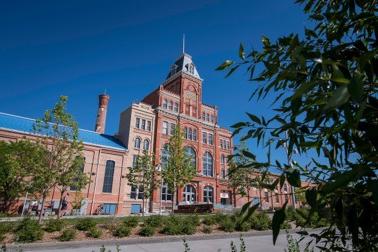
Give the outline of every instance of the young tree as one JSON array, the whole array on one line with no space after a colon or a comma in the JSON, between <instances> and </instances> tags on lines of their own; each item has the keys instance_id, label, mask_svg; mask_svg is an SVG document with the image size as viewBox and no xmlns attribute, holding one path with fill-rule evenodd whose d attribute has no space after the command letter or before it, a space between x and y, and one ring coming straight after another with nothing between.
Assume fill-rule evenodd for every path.
<instances>
[{"instance_id":1,"label":"young tree","mask_svg":"<svg viewBox=\"0 0 378 252\"><path fill-rule=\"evenodd\" d=\"M129 167L129 172L127 175L128 183L130 186L141 187L143 188L142 209L142 215L144 215L145 203L146 199L147 200L151 201L152 194L156 184L158 183L155 174L155 168L153 160L153 155L150 155L147 150L143 150L143 155L137 157L136 167Z\"/></svg>"},{"instance_id":2,"label":"young tree","mask_svg":"<svg viewBox=\"0 0 378 252\"><path fill-rule=\"evenodd\" d=\"M274 110L270 118L247 113L249 120L232 125L236 134L248 130L243 138L257 140L258 144L265 146L264 139L276 144L277 148L287 144L287 156L290 158L295 148L299 155L306 153L313 157L311 161L300 164L295 162L278 160L273 163L255 162L264 167L274 166L282 171L282 176L274 183L283 183L286 179L293 187L300 187L300 178L306 178L313 186L307 188L305 194L306 200L311 208L310 216L327 210L331 213L330 226L319 233L311 235L316 238L316 242L324 242L323 249L339 251L347 249L351 240L354 250L369 251L378 250L378 179L377 175L378 163L378 120L377 77L378 71L377 44L377 31L378 21L376 0L365 1L355 0L346 1L340 0L296 0L299 4L304 4L304 12L309 16L311 28L305 28L304 35L292 34L271 41L266 36L262 38L262 49L245 52L244 47L240 44L238 63L227 59L217 70L229 69L228 75L232 74L238 67L244 65L251 76L250 80L258 83L252 97L262 98L268 97L273 100ZM285 220L286 203L283 208L275 212L272 226L274 244L279 233L280 226Z\"/></svg>"},{"instance_id":3,"label":"young tree","mask_svg":"<svg viewBox=\"0 0 378 252\"><path fill-rule=\"evenodd\" d=\"M7 143L7 142L0 141L0 199L1 205L0 210L8 213L14 201L28 193L32 193L32 189L29 182L34 179L33 169L43 164L44 149L32 142L27 140L19 140L19 141Z\"/></svg>"},{"instance_id":4,"label":"young tree","mask_svg":"<svg viewBox=\"0 0 378 252\"><path fill-rule=\"evenodd\" d=\"M196 172L195 168L193 165L191 158L186 155L185 150L183 144L183 134L179 126L177 126L174 132L174 135L170 137L168 145L169 158L166 166L162 168L162 178L172 192L172 213L176 202L176 198L178 189L188 183L195 176Z\"/></svg>"},{"instance_id":5,"label":"young tree","mask_svg":"<svg viewBox=\"0 0 378 252\"><path fill-rule=\"evenodd\" d=\"M39 221L41 221L44 210L45 201L48 194L53 188L61 184L65 188L60 188L61 192L60 206L61 204L63 195L67 188L67 181L75 179L78 174L76 171L78 170L78 157L81 157L83 148L83 144L78 137L78 128L77 124L70 114L66 112L67 97L61 96L59 100L52 109L46 111L43 118L36 121L34 128L35 133L42 136L37 140L39 145L45 149L45 155L43 159L45 164L34 169L35 174L39 174L34 179L32 184L35 191L41 198L41 210L39 214Z\"/></svg>"}]
</instances>

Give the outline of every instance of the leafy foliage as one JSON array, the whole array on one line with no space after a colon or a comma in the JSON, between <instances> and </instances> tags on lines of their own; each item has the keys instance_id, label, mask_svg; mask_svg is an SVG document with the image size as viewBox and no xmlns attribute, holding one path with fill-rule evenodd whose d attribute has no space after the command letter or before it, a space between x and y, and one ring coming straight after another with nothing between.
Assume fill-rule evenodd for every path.
<instances>
[{"instance_id":1,"label":"leafy foliage","mask_svg":"<svg viewBox=\"0 0 378 252\"><path fill-rule=\"evenodd\" d=\"M77 230L83 231L87 231L95 227L96 225L96 221L94 219L90 218L82 218L77 222L75 226Z\"/></svg>"},{"instance_id":2,"label":"leafy foliage","mask_svg":"<svg viewBox=\"0 0 378 252\"><path fill-rule=\"evenodd\" d=\"M254 140L261 146L275 144L276 149L285 147L289 158L296 152L300 155L306 153L313 156L312 160L303 164L295 162L282 163L282 160L263 162L251 160L249 165L263 169L274 167L282 171L280 182L287 180L292 186L301 187L301 176L311 184L305 188L306 200L310 207L309 219L315 213L321 212L328 207L331 215L329 226L319 234L311 234L320 249L347 250L349 237L355 250L365 250L377 249L378 239L378 224L376 220L378 216L378 180L377 176L378 158L378 120L377 77L378 69L377 46L377 1L344 0L297 0L296 2L303 5L313 27L305 29L303 37L297 34L290 34L273 41L266 37L262 37L262 49L246 52L241 45L238 54L239 60L228 60L219 66L217 70L227 70L230 76L238 67L246 66L251 80L258 83L251 97L257 100L272 97L275 114L269 118L248 113L248 120L234 124L235 134L245 134L241 137L246 140ZM286 217L284 209L276 211L273 220L273 231L275 238Z\"/></svg>"},{"instance_id":3,"label":"leafy foliage","mask_svg":"<svg viewBox=\"0 0 378 252\"><path fill-rule=\"evenodd\" d=\"M131 232L131 228L125 224L120 224L122 225L117 226L113 232L113 235L119 237L124 237L129 236Z\"/></svg>"},{"instance_id":4,"label":"leafy foliage","mask_svg":"<svg viewBox=\"0 0 378 252\"><path fill-rule=\"evenodd\" d=\"M173 208L177 190L178 188L183 186L190 181L196 173L195 167L194 169L191 158L187 156L184 149L183 140L183 134L180 127L177 126L174 132L174 135L170 137L168 145L169 158L166 167L162 167L162 179L167 183L168 187L173 193L172 198L172 208Z\"/></svg>"},{"instance_id":5,"label":"leafy foliage","mask_svg":"<svg viewBox=\"0 0 378 252\"><path fill-rule=\"evenodd\" d=\"M151 226L147 225L145 226L143 226L139 232L139 235L144 236L153 236L155 233L155 228Z\"/></svg>"},{"instance_id":6,"label":"leafy foliage","mask_svg":"<svg viewBox=\"0 0 378 252\"><path fill-rule=\"evenodd\" d=\"M64 227L65 224L63 220L59 220L49 219L45 224L45 231L50 232L61 231Z\"/></svg>"},{"instance_id":7,"label":"leafy foliage","mask_svg":"<svg viewBox=\"0 0 378 252\"><path fill-rule=\"evenodd\" d=\"M76 230L74 229L65 229L59 237L58 239L61 241L69 241L74 239L76 235Z\"/></svg>"},{"instance_id":8,"label":"leafy foliage","mask_svg":"<svg viewBox=\"0 0 378 252\"><path fill-rule=\"evenodd\" d=\"M133 228L138 226L139 222L139 217L135 216L128 216L130 217L126 217L123 219L123 223L128 226Z\"/></svg>"},{"instance_id":9,"label":"leafy foliage","mask_svg":"<svg viewBox=\"0 0 378 252\"><path fill-rule=\"evenodd\" d=\"M33 242L37 240L41 240L43 236L43 230L41 226L37 221L29 219L30 218L24 218L18 225L15 231L16 239L17 241L22 242Z\"/></svg>"},{"instance_id":10,"label":"leafy foliage","mask_svg":"<svg viewBox=\"0 0 378 252\"><path fill-rule=\"evenodd\" d=\"M100 229L96 227L93 227L89 229L87 233L88 238L89 237L96 238L100 238L102 234L102 233L101 229Z\"/></svg>"}]
</instances>

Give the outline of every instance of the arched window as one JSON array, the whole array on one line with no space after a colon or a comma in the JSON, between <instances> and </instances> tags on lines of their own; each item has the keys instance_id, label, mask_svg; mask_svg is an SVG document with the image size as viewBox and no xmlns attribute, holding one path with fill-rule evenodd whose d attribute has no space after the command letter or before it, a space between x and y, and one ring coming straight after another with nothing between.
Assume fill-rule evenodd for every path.
<instances>
[{"instance_id":1,"label":"arched window","mask_svg":"<svg viewBox=\"0 0 378 252\"><path fill-rule=\"evenodd\" d=\"M183 198L184 202L190 203L190 204L195 202L196 200L196 193L195 188L191 185L186 185L184 188L183 194Z\"/></svg>"},{"instance_id":2,"label":"arched window","mask_svg":"<svg viewBox=\"0 0 378 252\"><path fill-rule=\"evenodd\" d=\"M143 149L147 151L149 150L149 145L150 143L148 139L145 139L143 143Z\"/></svg>"},{"instance_id":3,"label":"arched window","mask_svg":"<svg viewBox=\"0 0 378 252\"><path fill-rule=\"evenodd\" d=\"M206 203L213 203L214 194L213 193L213 187L209 186L205 186L203 192L203 201Z\"/></svg>"},{"instance_id":4,"label":"arched window","mask_svg":"<svg viewBox=\"0 0 378 252\"><path fill-rule=\"evenodd\" d=\"M185 147L185 155L189 158L190 158L193 169L197 170L196 169L196 155L195 150L191 147L187 147L189 146Z\"/></svg>"},{"instance_id":5,"label":"arched window","mask_svg":"<svg viewBox=\"0 0 378 252\"><path fill-rule=\"evenodd\" d=\"M134 144L134 148L139 149L140 149L141 143L141 138L137 137L135 140Z\"/></svg>"},{"instance_id":6,"label":"arched window","mask_svg":"<svg viewBox=\"0 0 378 252\"><path fill-rule=\"evenodd\" d=\"M196 141L197 141L197 130L195 129L193 129L193 140Z\"/></svg>"},{"instance_id":7,"label":"arched window","mask_svg":"<svg viewBox=\"0 0 378 252\"><path fill-rule=\"evenodd\" d=\"M103 187L103 192L110 193L112 192L113 178L114 174L115 162L111 160L107 160L106 163L105 173Z\"/></svg>"},{"instance_id":8,"label":"arched window","mask_svg":"<svg viewBox=\"0 0 378 252\"><path fill-rule=\"evenodd\" d=\"M165 144L162 149L161 152L161 160L162 168L166 168L168 164L168 161L170 156L168 144Z\"/></svg>"},{"instance_id":9,"label":"arched window","mask_svg":"<svg viewBox=\"0 0 378 252\"><path fill-rule=\"evenodd\" d=\"M209 152L205 152L204 156L203 157L203 175L206 176L213 176L213 159L212 155Z\"/></svg>"}]
</instances>

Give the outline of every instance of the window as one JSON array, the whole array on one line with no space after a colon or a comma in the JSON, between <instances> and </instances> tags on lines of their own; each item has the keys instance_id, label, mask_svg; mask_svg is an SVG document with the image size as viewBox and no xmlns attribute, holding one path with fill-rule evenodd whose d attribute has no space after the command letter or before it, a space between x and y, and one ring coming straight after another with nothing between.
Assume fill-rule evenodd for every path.
<instances>
[{"instance_id":1,"label":"window","mask_svg":"<svg viewBox=\"0 0 378 252\"><path fill-rule=\"evenodd\" d=\"M133 155L133 158L132 167L135 168L137 167L138 157L138 155Z\"/></svg>"},{"instance_id":2,"label":"window","mask_svg":"<svg viewBox=\"0 0 378 252\"><path fill-rule=\"evenodd\" d=\"M141 138L137 137L135 140L134 144L134 148L139 149L140 149L141 143Z\"/></svg>"},{"instance_id":3,"label":"window","mask_svg":"<svg viewBox=\"0 0 378 252\"><path fill-rule=\"evenodd\" d=\"M184 152L185 150L185 155L189 158L190 158L193 169L196 169L196 154L195 150L191 147L187 147L189 146L185 147Z\"/></svg>"},{"instance_id":4,"label":"window","mask_svg":"<svg viewBox=\"0 0 378 252\"><path fill-rule=\"evenodd\" d=\"M170 135L174 135L176 126L176 124L172 123L170 125Z\"/></svg>"},{"instance_id":5,"label":"window","mask_svg":"<svg viewBox=\"0 0 378 252\"><path fill-rule=\"evenodd\" d=\"M221 175L223 179L225 179L227 175L226 172L226 159L225 155L222 154L221 157Z\"/></svg>"},{"instance_id":6,"label":"window","mask_svg":"<svg viewBox=\"0 0 378 252\"><path fill-rule=\"evenodd\" d=\"M196 201L196 193L195 188L191 185L187 185L184 187L183 196L183 200L186 202L191 204L192 203Z\"/></svg>"},{"instance_id":7,"label":"window","mask_svg":"<svg viewBox=\"0 0 378 252\"><path fill-rule=\"evenodd\" d=\"M148 139L145 139L143 143L143 150L144 150L148 151L149 149L149 145L150 143Z\"/></svg>"},{"instance_id":8,"label":"window","mask_svg":"<svg viewBox=\"0 0 378 252\"><path fill-rule=\"evenodd\" d=\"M171 110L173 110L173 101L169 101L169 105L168 109Z\"/></svg>"},{"instance_id":9,"label":"window","mask_svg":"<svg viewBox=\"0 0 378 252\"><path fill-rule=\"evenodd\" d=\"M193 117L197 117L197 108L198 107L194 106L192 108L192 115Z\"/></svg>"},{"instance_id":10,"label":"window","mask_svg":"<svg viewBox=\"0 0 378 252\"><path fill-rule=\"evenodd\" d=\"M166 109L167 109L168 105L168 101L169 100L165 99L163 101L163 108Z\"/></svg>"},{"instance_id":11,"label":"window","mask_svg":"<svg viewBox=\"0 0 378 252\"><path fill-rule=\"evenodd\" d=\"M211 113L210 118L210 120L213 124L214 120L214 117Z\"/></svg>"},{"instance_id":12,"label":"window","mask_svg":"<svg viewBox=\"0 0 378 252\"><path fill-rule=\"evenodd\" d=\"M279 203L279 194L277 193L276 192L275 197L276 203Z\"/></svg>"},{"instance_id":13,"label":"window","mask_svg":"<svg viewBox=\"0 0 378 252\"><path fill-rule=\"evenodd\" d=\"M193 141L197 141L197 130L195 129L193 129Z\"/></svg>"},{"instance_id":14,"label":"window","mask_svg":"<svg viewBox=\"0 0 378 252\"><path fill-rule=\"evenodd\" d=\"M164 183L161 188L161 200L164 201L172 201L172 193L170 189L169 191L168 184L166 183Z\"/></svg>"},{"instance_id":15,"label":"window","mask_svg":"<svg viewBox=\"0 0 378 252\"><path fill-rule=\"evenodd\" d=\"M210 186L205 186L203 190L203 201L206 203L213 203L213 188Z\"/></svg>"},{"instance_id":16,"label":"window","mask_svg":"<svg viewBox=\"0 0 378 252\"><path fill-rule=\"evenodd\" d=\"M268 191L264 191L264 200L267 202L269 202L269 192Z\"/></svg>"},{"instance_id":17,"label":"window","mask_svg":"<svg viewBox=\"0 0 378 252\"><path fill-rule=\"evenodd\" d=\"M136 122L135 127L139 129L140 127L140 118L136 118Z\"/></svg>"},{"instance_id":18,"label":"window","mask_svg":"<svg viewBox=\"0 0 378 252\"><path fill-rule=\"evenodd\" d=\"M115 215L117 206L117 204L113 203L104 203L103 205L102 214L107 215Z\"/></svg>"},{"instance_id":19,"label":"window","mask_svg":"<svg viewBox=\"0 0 378 252\"><path fill-rule=\"evenodd\" d=\"M142 120L141 128L144 130L146 129L146 121L147 120L143 119Z\"/></svg>"},{"instance_id":20,"label":"window","mask_svg":"<svg viewBox=\"0 0 378 252\"><path fill-rule=\"evenodd\" d=\"M208 136L208 143L211 145L213 145L213 134L209 133Z\"/></svg>"},{"instance_id":21,"label":"window","mask_svg":"<svg viewBox=\"0 0 378 252\"><path fill-rule=\"evenodd\" d=\"M204 132L202 134L202 142L205 144L207 144L207 134L208 133Z\"/></svg>"},{"instance_id":22,"label":"window","mask_svg":"<svg viewBox=\"0 0 378 252\"><path fill-rule=\"evenodd\" d=\"M147 131L151 131L151 125L152 125L151 121L148 121L147 124Z\"/></svg>"},{"instance_id":23,"label":"window","mask_svg":"<svg viewBox=\"0 0 378 252\"><path fill-rule=\"evenodd\" d=\"M162 167L163 169L167 167L169 158L170 157L169 148L168 144L165 144L162 149L161 152L161 161Z\"/></svg>"},{"instance_id":24,"label":"window","mask_svg":"<svg viewBox=\"0 0 378 252\"><path fill-rule=\"evenodd\" d=\"M287 184L284 184L283 187L284 192L287 192L288 191L288 187Z\"/></svg>"},{"instance_id":25,"label":"window","mask_svg":"<svg viewBox=\"0 0 378 252\"><path fill-rule=\"evenodd\" d=\"M213 176L213 159L212 155L209 152L205 152L204 156L203 157L203 175L206 176Z\"/></svg>"},{"instance_id":26,"label":"window","mask_svg":"<svg viewBox=\"0 0 378 252\"><path fill-rule=\"evenodd\" d=\"M220 143L221 149L224 149L223 139L220 139Z\"/></svg>"},{"instance_id":27,"label":"window","mask_svg":"<svg viewBox=\"0 0 378 252\"><path fill-rule=\"evenodd\" d=\"M132 199L143 199L144 195L144 190L143 186L139 186L139 187L135 185L133 185L131 186L130 197Z\"/></svg>"},{"instance_id":28,"label":"window","mask_svg":"<svg viewBox=\"0 0 378 252\"><path fill-rule=\"evenodd\" d=\"M184 129L184 138L187 139L188 139L188 129L186 126Z\"/></svg>"},{"instance_id":29,"label":"window","mask_svg":"<svg viewBox=\"0 0 378 252\"><path fill-rule=\"evenodd\" d=\"M188 130L188 139L191 140L192 140L193 136L192 134L192 130L190 127Z\"/></svg>"},{"instance_id":30,"label":"window","mask_svg":"<svg viewBox=\"0 0 378 252\"><path fill-rule=\"evenodd\" d=\"M205 120L205 112L202 112L202 119Z\"/></svg>"},{"instance_id":31,"label":"window","mask_svg":"<svg viewBox=\"0 0 378 252\"><path fill-rule=\"evenodd\" d=\"M206 113L206 121L209 121L209 115L210 114Z\"/></svg>"},{"instance_id":32,"label":"window","mask_svg":"<svg viewBox=\"0 0 378 252\"><path fill-rule=\"evenodd\" d=\"M113 179L114 173L115 162L111 160L107 160L106 163L105 173L103 187L103 192L110 193L112 192Z\"/></svg>"},{"instance_id":33,"label":"window","mask_svg":"<svg viewBox=\"0 0 378 252\"><path fill-rule=\"evenodd\" d=\"M164 135L168 135L168 122L164 121L163 124L163 133Z\"/></svg>"},{"instance_id":34,"label":"window","mask_svg":"<svg viewBox=\"0 0 378 252\"><path fill-rule=\"evenodd\" d=\"M178 112L179 108L179 105L176 101L174 104L174 112Z\"/></svg>"}]
</instances>

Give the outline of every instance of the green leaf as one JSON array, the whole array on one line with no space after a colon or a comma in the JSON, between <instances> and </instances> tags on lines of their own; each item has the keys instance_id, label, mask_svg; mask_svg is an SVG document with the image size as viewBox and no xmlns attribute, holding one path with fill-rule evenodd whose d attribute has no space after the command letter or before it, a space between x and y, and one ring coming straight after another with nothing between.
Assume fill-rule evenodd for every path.
<instances>
[{"instance_id":1,"label":"green leaf","mask_svg":"<svg viewBox=\"0 0 378 252\"><path fill-rule=\"evenodd\" d=\"M281 225L283 224L286 217L285 211L287 203L286 201L282 208L276 211L275 212L273 216L272 223L273 240L273 244L275 245L280 229Z\"/></svg>"},{"instance_id":2,"label":"green leaf","mask_svg":"<svg viewBox=\"0 0 378 252\"><path fill-rule=\"evenodd\" d=\"M240 59L245 60L245 53L244 48L241 42L240 44L239 51L239 55Z\"/></svg>"},{"instance_id":3,"label":"green leaf","mask_svg":"<svg viewBox=\"0 0 378 252\"><path fill-rule=\"evenodd\" d=\"M262 42L265 47L269 47L270 45L269 37L268 39L266 36L262 36Z\"/></svg>"},{"instance_id":4,"label":"green leaf","mask_svg":"<svg viewBox=\"0 0 378 252\"><path fill-rule=\"evenodd\" d=\"M301 97L303 93L307 92L308 90L312 88L315 84L314 82L307 82L301 85L300 86L295 92L293 96L292 95L291 100L297 99Z\"/></svg>"},{"instance_id":5,"label":"green leaf","mask_svg":"<svg viewBox=\"0 0 378 252\"><path fill-rule=\"evenodd\" d=\"M254 122L258 124L261 124L261 121L257 116L247 112L246 114L247 114L250 119Z\"/></svg>"},{"instance_id":6,"label":"green leaf","mask_svg":"<svg viewBox=\"0 0 378 252\"><path fill-rule=\"evenodd\" d=\"M239 122L237 123L232 125L231 128L239 128L244 127L248 125L246 122Z\"/></svg>"},{"instance_id":7,"label":"green leaf","mask_svg":"<svg viewBox=\"0 0 378 252\"><path fill-rule=\"evenodd\" d=\"M342 86L338 88L337 88L334 92L330 99L328 101L325 107L326 110L336 108L346 103L348 100L350 96L347 86Z\"/></svg>"},{"instance_id":8,"label":"green leaf","mask_svg":"<svg viewBox=\"0 0 378 252\"><path fill-rule=\"evenodd\" d=\"M256 204L251 207L249 207L247 212L243 217L241 221L242 223L248 220L256 210L258 208L259 204L258 202L257 204Z\"/></svg>"},{"instance_id":9,"label":"green leaf","mask_svg":"<svg viewBox=\"0 0 378 252\"><path fill-rule=\"evenodd\" d=\"M246 150L242 150L242 154L247 157L255 160L256 158L256 156L250 152Z\"/></svg>"},{"instance_id":10,"label":"green leaf","mask_svg":"<svg viewBox=\"0 0 378 252\"><path fill-rule=\"evenodd\" d=\"M230 60L226 60L226 61L221 64L221 65L216 68L216 70L223 70L231 66L234 62Z\"/></svg>"},{"instance_id":11,"label":"green leaf","mask_svg":"<svg viewBox=\"0 0 378 252\"><path fill-rule=\"evenodd\" d=\"M299 170L295 169L294 170L287 172L287 179L290 184L291 185L295 187L300 187L301 185L300 174Z\"/></svg>"}]
</instances>

